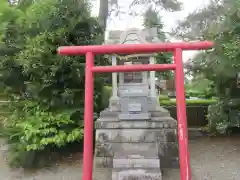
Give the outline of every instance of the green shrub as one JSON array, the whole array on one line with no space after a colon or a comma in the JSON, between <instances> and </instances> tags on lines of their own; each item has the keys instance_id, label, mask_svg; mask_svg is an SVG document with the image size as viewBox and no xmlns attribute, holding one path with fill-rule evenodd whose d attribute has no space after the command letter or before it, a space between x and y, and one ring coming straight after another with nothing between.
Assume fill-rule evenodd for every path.
<instances>
[{"instance_id":1,"label":"green shrub","mask_svg":"<svg viewBox=\"0 0 240 180\"><path fill-rule=\"evenodd\" d=\"M109 100L112 95L112 87L110 86L104 86L103 89L101 96L102 107L105 108L107 108L109 104Z\"/></svg>"},{"instance_id":2,"label":"green shrub","mask_svg":"<svg viewBox=\"0 0 240 180\"><path fill-rule=\"evenodd\" d=\"M209 106L208 109L208 114L207 116L208 124L207 128L209 132L214 133L219 133L224 134L226 131L229 124L228 120L228 116L224 111L224 105L223 101L218 101L217 103Z\"/></svg>"},{"instance_id":3,"label":"green shrub","mask_svg":"<svg viewBox=\"0 0 240 180\"><path fill-rule=\"evenodd\" d=\"M7 139L9 146L9 159L10 165L14 166L27 168L32 167L39 167L39 161L43 162L43 158L48 159L50 154L49 153L55 149L62 147L74 142L79 141L83 139L83 130L82 125L80 121L76 121L72 118L73 114L68 112L64 113L59 113L47 112L44 108L32 103L28 103L21 111L15 110L14 112L4 124L4 130L1 135Z\"/></svg>"},{"instance_id":4,"label":"green shrub","mask_svg":"<svg viewBox=\"0 0 240 180\"><path fill-rule=\"evenodd\" d=\"M204 99L199 100L201 99L197 100L187 99L186 101L186 105L190 105L194 106L193 105L199 106L203 105L202 106L212 105L210 104L215 104L217 102L216 99L208 99L202 100ZM161 100L160 103L162 106L169 106L176 105L176 101L175 99L173 100Z\"/></svg>"},{"instance_id":5,"label":"green shrub","mask_svg":"<svg viewBox=\"0 0 240 180\"><path fill-rule=\"evenodd\" d=\"M171 99L167 96L169 95L159 95L159 101L165 100L169 100Z\"/></svg>"}]
</instances>

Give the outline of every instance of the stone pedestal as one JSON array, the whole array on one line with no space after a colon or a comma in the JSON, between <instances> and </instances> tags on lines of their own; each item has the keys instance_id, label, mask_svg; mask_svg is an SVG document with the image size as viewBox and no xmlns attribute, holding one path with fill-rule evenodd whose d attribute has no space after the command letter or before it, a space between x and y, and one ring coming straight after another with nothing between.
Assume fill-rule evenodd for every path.
<instances>
[{"instance_id":1,"label":"stone pedestal","mask_svg":"<svg viewBox=\"0 0 240 180\"><path fill-rule=\"evenodd\" d=\"M119 112L107 109L102 112L99 119L96 122L96 139L95 162L96 168L106 168L112 172L112 180L129 180L136 179L145 180L149 179L154 180L162 180L161 168L174 168L178 167L178 148L176 132L177 134L177 121L171 118L168 111L160 107L153 111L150 112L152 118L148 119L137 119L119 120L118 116Z\"/></svg>"},{"instance_id":2,"label":"stone pedestal","mask_svg":"<svg viewBox=\"0 0 240 180\"><path fill-rule=\"evenodd\" d=\"M110 99L109 108L102 111L99 118L96 123L96 138L95 161L95 168L100 168L110 172L110 176L111 180L162 180L162 176L161 169L178 167L178 154L177 131L177 121L171 118L169 112L161 107L156 96L155 87L155 72L134 72L112 73L112 98ZM120 38L120 44L129 44L154 43L147 41L157 37L157 32L137 30L124 31ZM122 55L117 57L113 54L111 60L113 66L118 65L128 65L126 66L141 64L155 64L154 54L140 54L132 56Z\"/></svg>"}]
</instances>

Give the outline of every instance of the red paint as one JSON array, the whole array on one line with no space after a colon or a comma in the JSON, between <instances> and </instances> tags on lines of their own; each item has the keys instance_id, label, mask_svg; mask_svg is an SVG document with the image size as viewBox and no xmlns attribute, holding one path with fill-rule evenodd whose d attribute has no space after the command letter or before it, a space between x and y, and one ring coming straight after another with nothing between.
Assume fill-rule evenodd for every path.
<instances>
[{"instance_id":1,"label":"red paint","mask_svg":"<svg viewBox=\"0 0 240 180\"><path fill-rule=\"evenodd\" d=\"M100 73L107 72L128 72L145 71L156 71L175 70L176 66L175 64L158 64L152 65L154 64L150 64L146 65L132 65L128 66L124 65L112 66L103 66L93 67L92 70L94 72Z\"/></svg>"},{"instance_id":2,"label":"red paint","mask_svg":"<svg viewBox=\"0 0 240 180\"><path fill-rule=\"evenodd\" d=\"M175 70L176 94L177 108L178 130L180 164L181 180L191 180L191 174L189 154L188 147L188 136L187 125L185 96L184 87L184 77L182 57L182 50L194 50L207 49L213 46L212 42L204 41L206 42L180 43L173 43L151 44L131 44L109 45L84 46L80 46L60 47L58 50L59 54L66 55L82 55L86 54L86 61L85 94L84 126L84 149L83 172L83 180L92 180L93 160L93 82L93 72L125 72L136 71L171 70ZM174 64L150 65L143 64L141 65L110 66L94 67L94 54L112 54L116 53L121 54L129 54L159 52L170 51L174 52Z\"/></svg>"},{"instance_id":3,"label":"red paint","mask_svg":"<svg viewBox=\"0 0 240 180\"><path fill-rule=\"evenodd\" d=\"M208 49L212 47L213 43L208 41L204 41L202 42L193 42L189 43L185 42L179 43L170 43L150 44L128 44L108 45L104 45L98 46L100 45L86 46L74 46L60 47L58 50L59 53L63 55L78 55L82 54L83 55L87 52L92 52L95 54L112 54L114 53L119 54L123 53L124 54L129 53L127 54L146 53L162 52L169 51L173 51L178 48L180 48L184 50L195 50Z\"/></svg>"},{"instance_id":4,"label":"red paint","mask_svg":"<svg viewBox=\"0 0 240 180\"><path fill-rule=\"evenodd\" d=\"M92 52L87 52L86 55L85 79L85 98L84 119L84 145L83 166L83 180L92 180L93 160L93 131L94 127L93 114L93 105L94 85L94 80L93 73L91 70L94 65L94 56Z\"/></svg>"},{"instance_id":5,"label":"red paint","mask_svg":"<svg viewBox=\"0 0 240 180\"><path fill-rule=\"evenodd\" d=\"M178 129L179 150L180 164L181 176L181 180L191 180L191 172L189 155L188 140L187 122L186 109L185 95L184 80L183 62L182 59L182 49L177 48L174 52L174 62L176 65L175 73L176 99L177 109Z\"/></svg>"}]
</instances>

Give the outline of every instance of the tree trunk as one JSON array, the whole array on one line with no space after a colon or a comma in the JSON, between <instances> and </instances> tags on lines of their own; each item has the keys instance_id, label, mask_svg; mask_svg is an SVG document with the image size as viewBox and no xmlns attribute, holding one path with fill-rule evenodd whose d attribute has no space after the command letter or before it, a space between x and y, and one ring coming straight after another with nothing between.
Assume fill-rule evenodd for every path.
<instances>
[{"instance_id":1,"label":"tree trunk","mask_svg":"<svg viewBox=\"0 0 240 180\"><path fill-rule=\"evenodd\" d=\"M98 16L99 22L101 26L102 27L104 32L105 32L107 24L108 13L109 9L109 5L108 0L100 0L99 12Z\"/></svg>"}]
</instances>

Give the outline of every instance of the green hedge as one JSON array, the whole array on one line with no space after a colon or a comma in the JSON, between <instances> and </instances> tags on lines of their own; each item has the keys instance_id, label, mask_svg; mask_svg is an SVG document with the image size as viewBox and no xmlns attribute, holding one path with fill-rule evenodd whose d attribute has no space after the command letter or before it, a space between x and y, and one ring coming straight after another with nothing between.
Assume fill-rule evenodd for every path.
<instances>
[{"instance_id":1,"label":"green hedge","mask_svg":"<svg viewBox=\"0 0 240 180\"><path fill-rule=\"evenodd\" d=\"M195 106L193 105L200 106L207 106L216 103L216 99L186 99L186 105L188 105ZM108 107L109 99L111 97L112 91L112 87L110 86L104 86L102 93L102 105L104 108ZM175 106L176 104L176 100L171 99L166 95L160 95L159 98L160 104L163 106Z\"/></svg>"},{"instance_id":2,"label":"green hedge","mask_svg":"<svg viewBox=\"0 0 240 180\"><path fill-rule=\"evenodd\" d=\"M186 106L187 123L189 127L204 127L206 126L208 122L206 116L208 113L208 106L200 105L202 106L193 105L195 106L189 105ZM173 118L177 120L177 111L176 106L172 105L173 106L162 106L166 109L169 110L170 113Z\"/></svg>"},{"instance_id":3,"label":"green hedge","mask_svg":"<svg viewBox=\"0 0 240 180\"><path fill-rule=\"evenodd\" d=\"M186 99L186 103L187 107L188 105L195 106L193 105L200 106L209 106L207 105L215 104L217 102L216 99L203 99L199 100L201 99L196 100L190 99ZM160 100L160 104L163 106L175 106L176 104L176 100Z\"/></svg>"},{"instance_id":4,"label":"green hedge","mask_svg":"<svg viewBox=\"0 0 240 180\"><path fill-rule=\"evenodd\" d=\"M169 100L171 99L167 96L169 95L160 95L159 97L159 101L168 100Z\"/></svg>"},{"instance_id":5,"label":"green hedge","mask_svg":"<svg viewBox=\"0 0 240 180\"><path fill-rule=\"evenodd\" d=\"M186 104L187 122L189 127L201 127L206 126L208 122L206 116L208 113L208 106L216 103L216 99L207 99L199 100L201 99L196 100L190 99L186 99ZM161 101L160 102L161 106L162 106L167 109L168 109L171 115L174 119L177 119L176 102L176 100L163 100Z\"/></svg>"}]
</instances>

